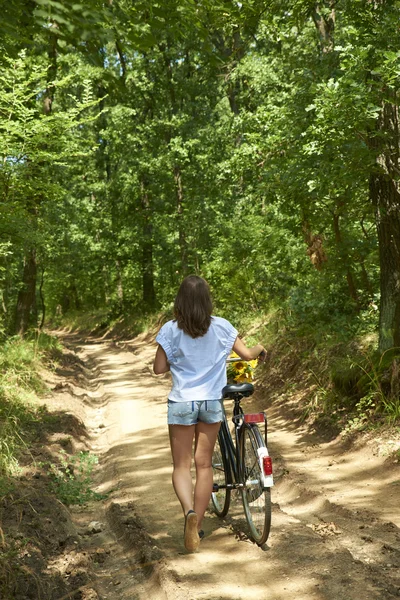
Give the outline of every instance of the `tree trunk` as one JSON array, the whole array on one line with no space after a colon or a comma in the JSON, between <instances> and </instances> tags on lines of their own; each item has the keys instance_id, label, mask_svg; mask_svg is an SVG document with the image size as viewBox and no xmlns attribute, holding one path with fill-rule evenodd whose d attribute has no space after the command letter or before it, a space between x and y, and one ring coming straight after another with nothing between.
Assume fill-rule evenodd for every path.
<instances>
[{"instance_id":1,"label":"tree trunk","mask_svg":"<svg viewBox=\"0 0 400 600\"><path fill-rule=\"evenodd\" d=\"M41 280L39 290L39 294L41 303L42 315L41 322L38 329L42 330L45 322L46 312L46 308L43 291L44 278L44 274L45 270L42 266L41 273Z\"/></svg>"},{"instance_id":2,"label":"tree trunk","mask_svg":"<svg viewBox=\"0 0 400 600\"><path fill-rule=\"evenodd\" d=\"M124 290L122 276L122 271L120 261L118 258L115 261L116 270L117 276L117 289L118 305L121 310L122 310L124 303Z\"/></svg>"},{"instance_id":3,"label":"tree trunk","mask_svg":"<svg viewBox=\"0 0 400 600\"><path fill-rule=\"evenodd\" d=\"M151 215L151 209L148 191L144 183L142 183L141 190L142 215L143 221L143 234L142 257L142 283L143 303L146 308L153 309L156 304L156 299L154 283L153 247L153 229Z\"/></svg>"},{"instance_id":4,"label":"tree trunk","mask_svg":"<svg viewBox=\"0 0 400 600\"><path fill-rule=\"evenodd\" d=\"M81 308L81 302L79 298L78 291L75 283L71 283L69 290L73 300L75 310L80 310Z\"/></svg>"},{"instance_id":5,"label":"tree trunk","mask_svg":"<svg viewBox=\"0 0 400 600\"><path fill-rule=\"evenodd\" d=\"M182 181L182 175L181 168L177 163L173 167L173 173L176 196L176 210L178 231L181 269L181 273L184 277L188 272L188 256L187 241L184 226L184 221L183 217L184 211L184 195ZM170 101L170 113L171 119L178 112L179 108L177 101L173 79L173 64L168 53L168 49L169 45L160 44L159 48L162 53L164 59L165 73L167 81L167 85ZM166 140L167 146L174 134L172 130L167 133ZM190 76L190 65L189 67L188 76Z\"/></svg>"},{"instance_id":6,"label":"tree trunk","mask_svg":"<svg viewBox=\"0 0 400 600\"><path fill-rule=\"evenodd\" d=\"M240 92L241 84L239 80L232 78L232 76L240 62L244 57L246 53L246 41L243 39L241 29L235 28L233 32L225 38L220 31L216 31L212 32L212 41L223 59L224 65L224 77L226 84L226 91L231 111L235 115L239 115L240 107L238 101L238 96ZM252 33L254 36L258 24L258 20L253 25L254 28ZM247 35L251 38L251 33L247 31Z\"/></svg>"},{"instance_id":7,"label":"tree trunk","mask_svg":"<svg viewBox=\"0 0 400 600\"><path fill-rule=\"evenodd\" d=\"M376 131L370 136L369 145L376 154L376 163L375 170L371 173L369 183L370 197L374 207L379 249L380 277L379 351L383 352L392 347L400 348L400 187L399 178L400 142L398 112L396 93L385 88L387 96L382 102L382 109L376 125Z\"/></svg>"},{"instance_id":8,"label":"tree trunk","mask_svg":"<svg viewBox=\"0 0 400 600\"><path fill-rule=\"evenodd\" d=\"M306 252L310 259L310 261L317 270L321 270L324 264L328 259L326 255L325 250L323 244L323 238L321 234L313 234L311 230L310 225L303 211L302 224L302 228L305 242L307 246Z\"/></svg>"},{"instance_id":9,"label":"tree trunk","mask_svg":"<svg viewBox=\"0 0 400 600\"><path fill-rule=\"evenodd\" d=\"M111 295L110 297L109 278L109 270L107 266L108 265L103 264L102 271L103 286L104 298L105 305L108 306L110 303Z\"/></svg>"},{"instance_id":10,"label":"tree trunk","mask_svg":"<svg viewBox=\"0 0 400 600\"><path fill-rule=\"evenodd\" d=\"M20 335L24 335L28 329L31 323L31 317L32 309L35 303L37 270L36 255L35 249L31 249L25 258L22 282L22 286L18 294L17 303L15 329L16 333Z\"/></svg>"},{"instance_id":11,"label":"tree trunk","mask_svg":"<svg viewBox=\"0 0 400 600\"><path fill-rule=\"evenodd\" d=\"M392 347L400 347L400 194L398 188L398 182L393 180L386 174L373 174L370 178L370 193L375 209L379 248L380 272L380 292L379 349L382 352Z\"/></svg>"},{"instance_id":12,"label":"tree trunk","mask_svg":"<svg viewBox=\"0 0 400 600\"><path fill-rule=\"evenodd\" d=\"M17 333L21 335L25 334L31 323L31 318L32 312L35 308L36 296L37 265L36 258L36 248L31 248L27 253L24 260L24 268L23 273L22 286L18 294L17 303L15 328ZM47 85L43 99L43 110L46 117L51 114L54 97L54 83L57 73L57 49L58 25L53 21L49 30L48 60L47 81ZM38 216L40 203L40 199L36 199L33 204L29 199L27 202L27 210L32 216L34 222L36 223Z\"/></svg>"},{"instance_id":13,"label":"tree trunk","mask_svg":"<svg viewBox=\"0 0 400 600\"><path fill-rule=\"evenodd\" d=\"M44 95L43 104L44 112L46 116L51 114L55 88L54 87L54 81L57 76L57 51L58 29L58 23L52 22L49 32L48 58L49 62L47 73L47 87Z\"/></svg>"},{"instance_id":14,"label":"tree trunk","mask_svg":"<svg viewBox=\"0 0 400 600\"><path fill-rule=\"evenodd\" d=\"M346 278L349 290L350 296L357 306L357 310L361 310L360 301L354 279L352 271L350 267L350 261L349 257L347 253L343 247L343 242L339 224L340 220L340 216L336 211L333 215L333 226L336 244L338 248L340 259L346 272ZM342 203L338 203L340 208L341 204Z\"/></svg>"},{"instance_id":15,"label":"tree trunk","mask_svg":"<svg viewBox=\"0 0 400 600\"><path fill-rule=\"evenodd\" d=\"M374 291L370 281L369 276L366 269L364 260L361 257L359 261L361 268L361 276L364 288L367 290L371 298L373 295Z\"/></svg>"},{"instance_id":16,"label":"tree trunk","mask_svg":"<svg viewBox=\"0 0 400 600\"><path fill-rule=\"evenodd\" d=\"M183 217L184 211L184 196L182 182L181 171L179 167L175 165L174 170L174 177L177 201L177 210L178 226L179 242L181 265L181 271L183 276L186 276L188 272L188 252L184 221Z\"/></svg>"},{"instance_id":17,"label":"tree trunk","mask_svg":"<svg viewBox=\"0 0 400 600\"><path fill-rule=\"evenodd\" d=\"M311 15L319 35L320 41L320 46L323 53L330 53L334 47L334 34L336 14L335 11L336 0L330 0L322 2L317 2L312 10Z\"/></svg>"}]
</instances>

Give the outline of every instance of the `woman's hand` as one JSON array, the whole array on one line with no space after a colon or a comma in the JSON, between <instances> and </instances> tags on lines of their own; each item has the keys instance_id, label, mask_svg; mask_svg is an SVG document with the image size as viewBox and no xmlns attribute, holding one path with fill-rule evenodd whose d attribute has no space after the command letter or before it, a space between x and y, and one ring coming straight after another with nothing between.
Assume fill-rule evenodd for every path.
<instances>
[{"instance_id":1,"label":"woman's hand","mask_svg":"<svg viewBox=\"0 0 400 600\"><path fill-rule=\"evenodd\" d=\"M233 346L233 351L241 358L246 361L253 360L257 358L263 362L264 362L267 353L264 347L260 343L252 347L248 348L241 339L237 337Z\"/></svg>"},{"instance_id":2,"label":"woman's hand","mask_svg":"<svg viewBox=\"0 0 400 600\"><path fill-rule=\"evenodd\" d=\"M264 349L263 349L257 358L259 362L265 363L267 359L267 351Z\"/></svg>"}]
</instances>

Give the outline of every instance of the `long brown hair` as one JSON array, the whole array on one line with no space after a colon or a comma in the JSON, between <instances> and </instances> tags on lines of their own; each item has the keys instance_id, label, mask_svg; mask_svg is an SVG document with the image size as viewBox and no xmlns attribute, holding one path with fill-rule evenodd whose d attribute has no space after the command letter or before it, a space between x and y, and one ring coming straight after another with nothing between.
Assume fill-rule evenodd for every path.
<instances>
[{"instance_id":1,"label":"long brown hair","mask_svg":"<svg viewBox=\"0 0 400 600\"><path fill-rule=\"evenodd\" d=\"M174 314L178 327L193 338L201 337L207 332L211 322L211 315L213 308L209 287L207 282L201 277L194 275L190 275L183 280L177 294L174 305Z\"/></svg>"}]
</instances>

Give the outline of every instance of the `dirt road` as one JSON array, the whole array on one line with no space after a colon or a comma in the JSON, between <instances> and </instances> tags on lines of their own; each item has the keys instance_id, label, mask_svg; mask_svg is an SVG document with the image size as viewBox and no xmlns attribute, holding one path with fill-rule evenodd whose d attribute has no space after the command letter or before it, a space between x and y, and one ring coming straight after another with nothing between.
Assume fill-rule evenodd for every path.
<instances>
[{"instance_id":1,"label":"dirt road","mask_svg":"<svg viewBox=\"0 0 400 600\"><path fill-rule=\"evenodd\" d=\"M166 422L166 399L170 384L169 376L155 377L151 370L155 347L145 336L123 344L91 339L81 340L65 334L64 341L76 351L87 367L88 379L72 392L84 402L86 423L90 431L93 452L99 456L98 490L111 492L105 509L94 508L91 516L77 512L77 526L92 517L102 521L101 531L91 536L91 544L97 545L103 557L97 566L97 587L100 598L107 600L229 600L389 600L400 597L400 520L399 516L400 482L399 465L380 455L376 441L347 449L341 439L323 444L285 416L285 407L275 404L268 408L271 452L274 460L276 485L272 490L273 516L271 535L265 547L259 548L247 538L239 498L234 500L231 515L223 521L210 513L205 523L206 536L198 553L187 555L182 544L183 521L181 511L171 486L171 463ZM265 407L265 398L253 399L253 408Z\"/></svg>"}]
</instances>

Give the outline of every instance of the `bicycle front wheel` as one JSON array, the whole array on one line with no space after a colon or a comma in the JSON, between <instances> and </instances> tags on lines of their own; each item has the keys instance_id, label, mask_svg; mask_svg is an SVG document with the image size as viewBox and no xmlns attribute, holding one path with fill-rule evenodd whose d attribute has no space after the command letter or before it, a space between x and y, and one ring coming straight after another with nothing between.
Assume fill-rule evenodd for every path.
<instances>
[{"instance_id":1,"label":"bicycle front wheel","mask_svg":"<svg viewBox=\"0 0 400 600\"><path fill-rule=\"evenodd\" d=\"M265 447L262 437L256 425L244 424L241 436L242 475L244 486L241 490L243 505L246 518L253 540L259 545L265 543L269 536L271 521L271 500L269 488L263 488L263 479L257 450L261 447Z\"/></svg>"},{"instance_id":2,"label":"bicycle front wheel","mask_svg":"<svg viewBox=\"0 0 400 600\"><path fill-rule=\"evenodd\" d=\"M227 484L230 483L230 472L225 443L220 431L215 445L212 458L213 480L213 489L211 498L215 513L220 517L224 517L228 512L230 504L231 490L227 488Z\"/></svg>"}]
</instances>

